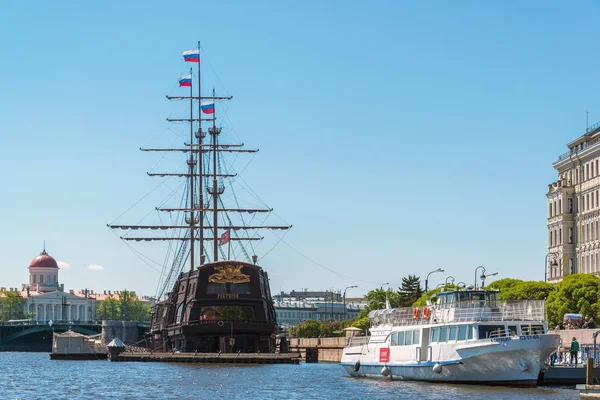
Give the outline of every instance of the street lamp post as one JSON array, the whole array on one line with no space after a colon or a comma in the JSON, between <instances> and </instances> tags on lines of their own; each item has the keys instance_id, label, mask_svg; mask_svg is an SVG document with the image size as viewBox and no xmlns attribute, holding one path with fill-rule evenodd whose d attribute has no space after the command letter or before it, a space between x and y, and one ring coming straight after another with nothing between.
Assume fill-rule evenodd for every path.
<instances>
[{"instance_id":1,"label":"street lamp post","mask_svg":"<svg viewBox=\"0 0 600 400\"><path fill-rule=\"evenodd\" d=\"M485 276L485 271L480 277L482 281L482 288L484 287L484 283L486 278L490 276L494 276L498 275L498 272L493 273L486 275Z\"/></svg>"},{"instance_id":2,"label":"street lamp post","mask_svg":"<svg viewBox=\"0 0 600 400\"><path fill-rule=\"evenodd\" d=\"M548 264L548 256L552 255L552 265L553 267L558 265L557 261L556 261L559 255L560 254L555 252L551 252L547 254L545 258L545 282L547 282Z\"/></svg>"},{"instance_id":3,"label":"street lamp post","mask_svg":"<svg viewBox=\"0 0 600 400\"><path fill-rule=\"evenodd\" d=\"M387 283L383 283L380 288L380 290L383 290L383 286L385 285L389 285L389 282L385 282Z\"/></svg>"},{"instance_id":4,"label":"street lamp post","mask_svg":"<svg viewBox=\"0 0 600 400\"><path fill-rule=\"evenodd\" d=\"M439 268L437 269L432 271L428 273L426 278L425 285L425 293L427 293L428 289L428 280L430 275L434 273L443 272L445 271L441 268Z\"/></svg>"},{"instance_id":5,"label":"street lamp post","mask_svg":"<svg viewBox=\"0 0 600 400\"><path fill-rule=\"evenodd\" d=\"M453 284L454 284L455 280L456 279L452 276L448 276L445 281L445 285L448 285L448 281L450 278L452 282L450 283Z\"/></svg>"},{"instance_id":6,"label":"street lamp post","mask_svg":"<svg viewBox=\"0 0 600 400\"><path fill-rule=\"evenodd\" d=\"M475 270L474 287L476 290L477 288L477 272L480 267L483 271L482 274L485 274L486 269L482 266L478 266Z\"/></svg>"},{"instance_id":7,"label":"street lamp post","mask_svg":"<svg viewBox=\"0 0 600 400\"><path fill-rule=\"evenodd\" d=\"M343 296L343 300L344 316L344 320L346 320L346 290L350 288L355 288L359 287L356 285L352 285L354 286L349 286L344 289Z\"/></svg>"}]
</instances>

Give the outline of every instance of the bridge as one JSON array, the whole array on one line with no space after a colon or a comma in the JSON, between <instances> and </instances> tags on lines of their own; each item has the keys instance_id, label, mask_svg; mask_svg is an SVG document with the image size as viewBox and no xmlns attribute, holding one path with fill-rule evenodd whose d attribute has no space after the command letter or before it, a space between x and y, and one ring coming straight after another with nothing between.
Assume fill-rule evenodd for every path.
<instances>
[{"instance_id":1,"label":"bridge","mask_svg":"<svg viewBox=\"0 0 600 400\"><path fill-rule=\"evenodd\" d=\"M87 335L94 335L102 333L102 321L34 321L25 320L19 321L0 323L0 351L51 351L53 333L61 333L70 330Z\"/></svg>"}]
</instances>

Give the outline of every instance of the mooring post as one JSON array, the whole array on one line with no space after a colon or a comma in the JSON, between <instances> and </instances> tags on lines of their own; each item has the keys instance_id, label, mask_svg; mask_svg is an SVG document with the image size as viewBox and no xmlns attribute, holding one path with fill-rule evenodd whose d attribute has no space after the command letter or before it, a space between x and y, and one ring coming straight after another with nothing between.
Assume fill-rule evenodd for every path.
<instances>
[{"instance_id":1,"label":"mooring post","mask_svg":"<svg viewBox=\"0 0 600 400\"><path fill-rule=\"evenodd\" d=\"M587 358L586 363L586 385L593 385L594 369L594 359L592 358Z\"/></svg>"}]
</instances>

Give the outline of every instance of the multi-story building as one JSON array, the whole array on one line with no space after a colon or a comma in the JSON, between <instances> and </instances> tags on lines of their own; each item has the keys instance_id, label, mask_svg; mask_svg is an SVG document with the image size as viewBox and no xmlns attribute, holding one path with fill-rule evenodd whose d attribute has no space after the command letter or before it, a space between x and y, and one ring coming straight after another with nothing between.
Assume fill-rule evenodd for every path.
<instances>
[{"instance_id":1,"label":"multi-story building","mask_svg":"<svg viewBox=\"0 0 600 400\"><path fill-rule=\"evenodd\" d=\"M274 303L278 324L283 327L288 326L293 326L310 319L319 321L352 319L356 318L358 314L368 303L358 299L348 299L345 302L340 292L324 291L312 291L304 290L302 291L292 291L289 293L282 292L274 295Z\"/></svg>"},{"instance_id":2,"label":"multi-story building","mask_svg":"<svg viewBox=\"0 0 600 400\"><path fill-rule=\"evenodd\" d=\"M553 165L558 174L558 180L549 185L547 194L548 204L548 232L547 281L556 283L569 274L580 273L589 273L598 274L600 270L600 165L600 124L596 124L588 129L584 135L567 144L569 151L561 155Z\"/></svg>"}]
</instances>

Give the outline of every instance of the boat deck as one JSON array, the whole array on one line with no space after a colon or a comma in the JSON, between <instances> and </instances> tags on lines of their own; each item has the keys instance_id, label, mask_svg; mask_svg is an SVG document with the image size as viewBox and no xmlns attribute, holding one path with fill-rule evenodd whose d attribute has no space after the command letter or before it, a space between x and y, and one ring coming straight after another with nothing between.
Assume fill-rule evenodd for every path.
<instances>
[{"instance_id":1,"label":"boat deck","mask_svg":"<svg viewBox=\"0 0 600 400\"><path fill-rule=\"evenodd\" d=\"M242 353L238 354L234 353L221 354L217 353L136 353L124 352L111 361L120 362L175 362L180 363L241 364L299 364L301 358L298 353L288 353L284 354L270 353Z\"/></svg>"}]
</instances>

